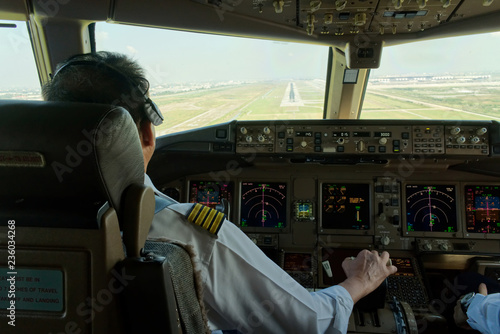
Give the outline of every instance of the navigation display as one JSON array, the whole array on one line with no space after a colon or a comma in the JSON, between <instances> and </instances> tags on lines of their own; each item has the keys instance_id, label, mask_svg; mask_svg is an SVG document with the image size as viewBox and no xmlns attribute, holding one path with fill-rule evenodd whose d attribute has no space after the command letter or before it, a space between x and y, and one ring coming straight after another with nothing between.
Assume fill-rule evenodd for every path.
<instances>
[{"instance_id":1,"label":"navigation display","mask_svg":"<svg viewBox=\"0 0 500 334\"><path fill-rule=\"evenodd\" d=\"M456 196L455 185L424 185L406 184L406 226L408 232L417 231L440 232L457 232Z\"/></svg>"},{"instance_id":2,"label":"navigation display","mask_svg":"<svg viewBox=\"0 0 500 334\"><path fill-rule=\"evenodd\" d=\"M368 230L370 226L369 185L365 184L324 183L322 184L322 207L321 220L322 228L331 229L364 230Z\"/></svg>"},{"instance_id":3,"label":"navigation display","mask_svg":"<svg viewBox=\"0 0 500 334\"><path fill-rule=\"evenodd\" d=\"M241 187L241 227L248 227L281 228L286 228L287 216L286 197L287 191L287 187L286 183L272 182L242 182Z\"/></svg>"},{"instance_id":4,"label":"navigation display","mask_svg":"<svg viewBox=\"0 0 500 334\"><path fill-rule=\"evenodd\" d=\"M500 233L500 186L496 185L469 185L465 186L466 230L470 233Z\"/></svg>"},{"instance_id":5,"label":"navigation display","mask_svg":"<svg viewBox=\"0 0 500 334\"><path fill-rule=\"evenodd\" d=\"M190 181L189 198L190 203L199 203L212 208L221 209L216 206L222 206L222 200L226 199L230 204L232 199L233 185L232 183L209 181Z\"/></svg>"}]
</instances>

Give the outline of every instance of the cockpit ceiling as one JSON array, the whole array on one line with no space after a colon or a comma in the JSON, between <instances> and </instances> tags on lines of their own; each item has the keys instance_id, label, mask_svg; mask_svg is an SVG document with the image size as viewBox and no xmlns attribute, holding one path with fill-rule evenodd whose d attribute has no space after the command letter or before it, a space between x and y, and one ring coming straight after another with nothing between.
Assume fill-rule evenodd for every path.
<instances>
[{"instance_id":1,"label":"cockpit ceiling","mask_svg":"<svg viewBox=\"0 0 500 334\"><path fill-rule=\"evenodd\" d=\"M305 42L336 46L343 49L347 43L380 42L390 45L413 41L452 36L485 32L500 31L500 0L329 0L325 1L311 0L112 0L34 1L14 0L0 4L0 17L7 19L16 19L23 15L27 18L31 14L46 22L71 19L83 22L102 21L194 31L241 36Z\"/></svg>"},{"instance_id":2,"label":"cockpit ceiling","mask_svg":"<svg viewBox=\"0 0 500 334\"><path fill-rule=\"evenodd\" d=\"M393 40L422 38L435 34L463 34L464 29L476 32L483 30L495 30L500 29L500 25L494 23L500 16L500 0L371 0L332 0L326 1L312 0L191 0L209 6L223 19L225 15L230 15L234 14L300 30L315 39L324 40L344 40L353 41L354 36L378 36L378 40ZM496 19L490 19L486 17L495 15ZM448 25L452 29L442 29Z\"/></svg>"}]
</instances>

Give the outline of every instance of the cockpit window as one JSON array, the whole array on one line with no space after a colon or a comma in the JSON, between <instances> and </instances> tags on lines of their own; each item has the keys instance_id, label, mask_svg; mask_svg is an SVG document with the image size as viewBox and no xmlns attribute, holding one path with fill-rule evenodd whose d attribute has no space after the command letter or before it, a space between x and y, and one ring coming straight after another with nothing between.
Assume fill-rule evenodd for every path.
<instances>
[{"instance_id":1,"label":"cockpit window","mask_svg":"<svg viewBox=\"0 0 500 334\"><path fill-rule=\"evenodd\" d=\"M360 118L365 119L411 119L500 120L500 63L497 56L500 52L500 32L448 38L388 47L384 48L380 68L371 71Z\"/></svg>"},{"instance_id":2,"label":"cockpit window","mask_svg":"<svg viewBox=\"0 0 500 334\"><path fill-rule=\"evenodd\" d=\"M41 100L41 89L34 57L26 23L17 21L8 21L0 20L0 60L0 99Z\"/></svg>"},{"instance_id":3,"label":"cockpit window","mask_svg":"<svg viewBox=\"0 0 500 334\"><path fill-rule=\"evenodd\" d=\"M96 49L101 50L119 52L127 54L138 61L146 70L151 85L150 92L151 97L160 108L165 116L165 122L157 129L157 136L182 131L232 120L315 119L323 118L325 87L328 58L328 47L313 45L223 36L102 23L97 23L96 28Z\"/></svg>"}]
</instances>

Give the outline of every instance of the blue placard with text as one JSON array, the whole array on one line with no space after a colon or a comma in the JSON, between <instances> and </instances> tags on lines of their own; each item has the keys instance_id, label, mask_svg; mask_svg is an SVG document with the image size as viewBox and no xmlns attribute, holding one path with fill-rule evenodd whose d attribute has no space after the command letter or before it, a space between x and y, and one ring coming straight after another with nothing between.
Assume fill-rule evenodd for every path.
<instances>
[{"instance_id":1,"label":"blue placard with text","mask_svg":"<svg viewBox=\"0 0 500 334\"><path fill-rule=\"evenodd\" d=\"M60 312L64 310L63 287L63 273L61 270L39 269L18 269L13 272L5 267L0 267L0 309L6 309L9 307L12 294L14 291L15 301L15 308L18 310L43 311ZM16 284L12 284L14 279Z\"/></svg>"}]
</instances>

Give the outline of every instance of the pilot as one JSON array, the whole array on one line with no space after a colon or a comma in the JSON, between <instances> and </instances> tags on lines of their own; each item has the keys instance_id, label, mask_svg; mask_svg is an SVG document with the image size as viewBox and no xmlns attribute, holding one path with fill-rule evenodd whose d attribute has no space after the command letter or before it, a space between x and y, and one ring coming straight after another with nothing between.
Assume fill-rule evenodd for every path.
<instances>
[{"instance_id":1,"label":"pilot","mask_svg":"<svg viewBox=\"0 0 500 334\"><path fill-rule=\"evenodd\" d=\"M454 319L457 326L466 329L474 329L479 331L483 334L496 334L500 333L500 293L488 294L488 289L486 283L481 283L478 288L478 293L472 292L465 295L457 301L454 311Z\"/></svg>"},{"instance_id":2,"label":"pilot","mask_svg":"<svg viewBox=\"0 0 500 334\"><path fill-rule=\"evenodd\" d=\"M309 292L266 256L239 228L215 211L197 204L180 204L156 190L149 177L145 174L145 183L153 187L162 204L156 211L149 235L150 239L163 240L177 243L192 249L196 268L203 287L203 298L210 329L235 330L246 333L345 333L354 303L378 287L387 276L396 272L398 268L388 264L389 253L363 250L357 256L346 259L342 263L347 279L338 285L314 292ZM128 110L136 123L143 151L145 172L155 149L155 125L162 123L161 113L148 96L149 84L141 67L124 55L106 52L98 52L90 54L76 55L59 64L52 80L43 87L44 99L50 101L70 101L113 104L121 106Z\"/></svg>"}]
</instances>

